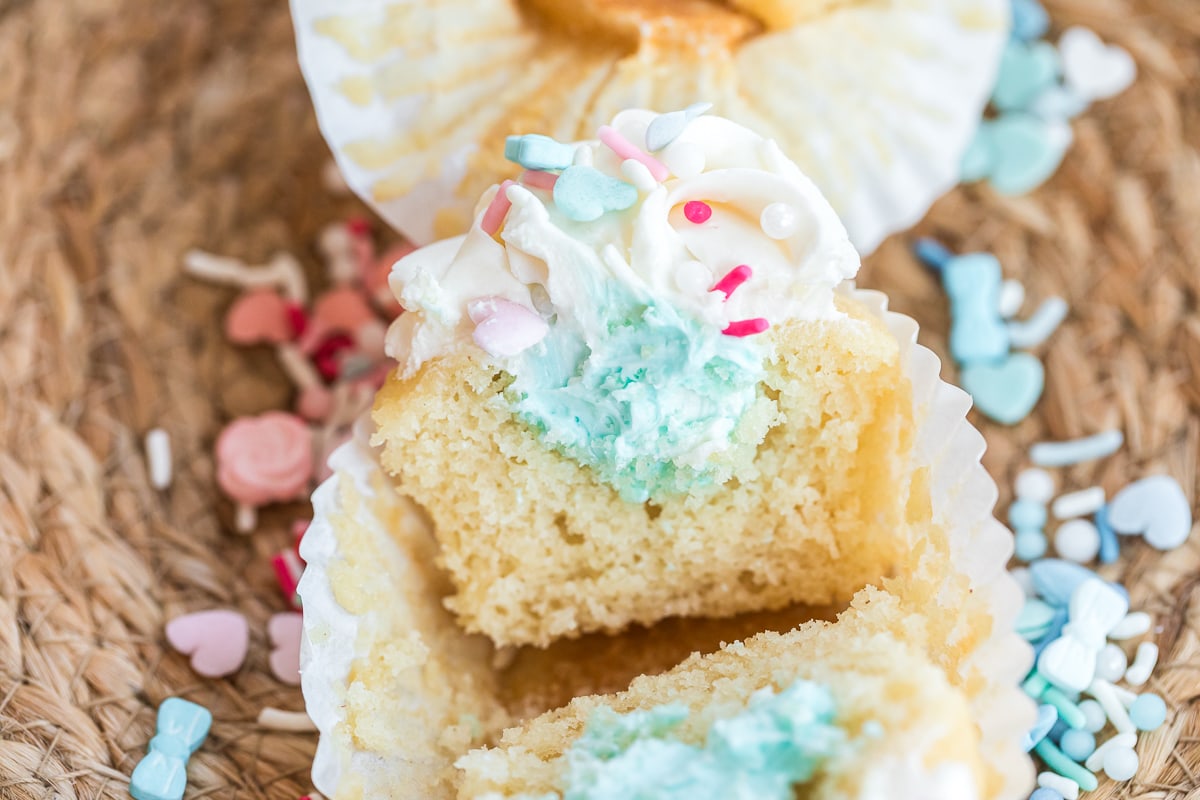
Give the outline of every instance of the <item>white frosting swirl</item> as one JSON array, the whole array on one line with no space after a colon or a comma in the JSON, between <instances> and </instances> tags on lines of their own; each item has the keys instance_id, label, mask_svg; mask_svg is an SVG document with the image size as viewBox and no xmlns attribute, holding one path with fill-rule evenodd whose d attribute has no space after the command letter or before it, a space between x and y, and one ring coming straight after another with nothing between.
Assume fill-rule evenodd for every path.
<instances>
[{"instance_id":1,"label":"white frosting swirl","mask_svg":"<svg viewBox=\"0 0 1200 800\"><path fill-rule=\"evenodd\" d=\"M578 144L576 164L590 164L607 176L621 179L633 172L641 176L637 201L630 209L606 213L592 222L573 222L556 207L552 191L513 184L506 191L512 206L496 241L479 225L498 188L490 189L479 202L475 223L467 234L420 249L395 264L390 285L406 311L389 330L388 353L399 361L404 377L412 374L425 362L472 343L474 327L467 306L478 298L501 297L542 315L573 323L590 343L610 319L605 297L629 297L668 304L700 322L723 329L732 321L764 317L772 326L788 319L813 319L834 317L833 288L856 273L860 262L840 221L811 181L770 141L727 119L707 116L693 120L674 141L656 155L672 173L662 182L646 181L642 170L622 169L622 159L598 140ZM617 115L611 126L640 147L654 112L630 109ZM743 263L754 275L728 298L712 289L721 278ZM707 203L713 214L701 224L686 220L683 208L689 200ZM768 231L763 230L763 212L767 208Z\"/></svg>"}]
</instances>

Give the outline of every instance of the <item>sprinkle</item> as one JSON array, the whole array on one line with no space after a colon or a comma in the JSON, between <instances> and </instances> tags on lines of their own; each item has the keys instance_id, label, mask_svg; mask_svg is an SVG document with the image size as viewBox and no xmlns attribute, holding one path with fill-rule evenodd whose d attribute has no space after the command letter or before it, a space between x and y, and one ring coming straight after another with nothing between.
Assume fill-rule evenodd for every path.
<instances>
[{"instance_id":1,"label":"sprinkle","mask_svg":"<svg viewBox=\"0 0 1200 800\"><path fill-rule=\"evenodd\" d=\"M1137 71L1136 64L1128 52L1116 45L1105 45L1094 32L1082 27L1077 26L1066 29L1059 40L1058 47L1061 58L1064 84L1088 101L1112 98L1127 88L1135 81Z\"/></svg>"},{"instance_id":2,"label":"sprinkle","mask_svg":"<svg viewBox=\"0 0 1200 800\"><path fill-rule=\"evenodd\" d=\"M637 188L628 183L612 177L590 166L574 165L564 171L555 184L553 198L558 210L569 219L578 222L589 222L600 218L607 212L624 210L637 203L639 196Z\"/></svg>"},{"instance_id":3,"label":"sprinkle","mask_svg":"<svg viewBox=\"0 0 1200 800\"><path fill-rule=\"evenodd\" d=\"M1111 683L1100 679L1094 679L1087 689L1088 693L1095 697L1103 708L1109 720L1119 733L1133 733L1135 728L1124 706L1120 701Z\"/></svg>"},{"instance_id":4,"label":"sprinkle","mask_svg":"<svg viewBox=\"0 0 1200 800\"><path fill-rule=\"evenodd\" d=\"M1093 523L1085 519L1071 519L1059 526L1055 534L1055 548L1059 556L1069 561L1080 563L1090 562L1098 553L1100 546L1099 532Z\"/></svg>"},{"instance_id":5,"label":"sprinkle","mask_svg":"<svg viewBox=\"0 0 1200 800\"><path fill-rule=\"evenodd\" d=\"M1037 779L1039 790L1049 790L1064 800L1077 800L1080 787L1075 781L1052 772L1043 772L1038 775Z\"/></svg>"},{"instance_id":6,"label":"sprinkle","mask_svg":"<svg viewBox=\"0 0 1200 800\"><path fill-rule=\"evenodd\" d=\"M280 589L287 602L294 608L298 610L300 606L300 600L297 591L298 582L304 568L303 564L293 548L286 548L272 557L271 562Z\"/></svg>"},{"instance_id":7,"label":"sprinkle","mask_svg":"<svg viewBox=\"0 0 1200 800\"><path fill-rule=\"evenodd\" d=\"M658 184L644 164L632 159L626 159L621 164L621 173L626 180L637 188L640 192L647 193L651 192Z\"/></svg>"},{"instance_id":8,"label":"sprinkle","mask_svg":"<svg viewBox=\"0 0 1200 800\"><path fill-rule=\"evenodd\" d=\"M754 318L752 319L742 320L730 322L729 325L721 332L725 335L737 337L744 337L761 333L766 331L770 326L768 321L763 318Z\"/></svg>"},{"instance_id":9,"label":"sprinkle","mask_svg":"<svg viewBox=\"0 0 1200 800\"><path fill-rule=\"evenodd\" d=\"M680 111L669 112L657 115L648 125L645 136L646 148L652 152L656 152L668 146L683 132L693 119L703 114L712 108L712 103L699 102L692 104Z\"/></svg>"},{"instance_id":10,"label":"sprinkle","mask_svg":"<svg viewBox=\"0 0 1200 800\"><path fill-rule=\"evenodd\" d=\"M553 190L554 186L558 179L558 175L549 172L537 170L526 170L520 175L519 182L527 187L549 191Z\"/></svg>"},{"instance_id":11,"label":"sprinkle","mask_svg":"<svg viewBox=\"0 0 1200 800\"><path fill-rule=\"evenodd\" d=\"M1033 599L1037 596L1030 571L1027 567L1016 567L1009 571L1010 576L1015 580L1022 590L1027 599Z\"/></svg>"},{"instance_id":12,"label":"sprinkle","mask_svg":"<svg viewBox=\"0 0 1200 800\"><path fill-rule=\"evenodd\" d=\"M1106 498L1103 488L1099 486L1094 486L1086 489L1064 494L1055 499L1051 507L1052 512L1056 518L1061 520L1077 518L1094 513L1104 506Z\"/></svg>"},{"instance_id":13,"label":"sprinkle","mask_svg":"<svg viewBox=\"0 0 1200 800\"><path fill-rule=\"evenodd\" d=\"M1097 511L1093 518L1100 538L1099 559L1102 564L1112 564L1118 559L1120 551L1119 540L1108 521L1108 506L1106 505Z\"/></svg>"},{"instance_id":14,"label":"sprinkle","mask_svg":"<svg viewBox=\"0 0 1200 800\"><path fill-rule=\"evenodd\" d=\"M1039 597L1056 607L1066 607L1072 595L1081 583L1097 577L1096 573L1086 567L1059 559L1039 559L1029 566ZM1123 587L1116 584L1109 585L1119 593L1127 594Z\"/></svg>"},{"instance_id":15,"label":"sprinkle","mask_svg":"<svg viewBox=\"0 0 1200 800\"><path fill-rule=\"evenodd\" d=\"M1037 358L1027 353L1011 353L998 362L979 362L967 364L960 373L961 386L971 395L976 409L994 421L1007 425L1015 425L1028 415L1042 395L1045 378L1043 365Z\"/></svg>"},{"instance_id":16,"label":"sprinkle","mask_svg":"<svg viewBox=\"0 0 1200 800\"><path fill-rule=\"evenodd\" d=\"M1077 762L1083 763L1094 751L1096 745L1094 735L1086 730L1069 730L1064 733L1060 741L1060 747L1064 753Z\"/></svg>"},{"instance_id":17,"label":"sprinkle","mask_svg":"<svg viewBox=\"0 0 1200 800\"><path fill-rule=\"evenodd\" d=\"M1104 646L1097 657L1096 664L1096 677L1112 682L1121 680L1128 666L1128 660L1124 651L1119 646L1110 643Z\"/></svg>"},{"instance_id":18,"label":"sprinkle","mask_svg":"<svg viewBox=\"0 0 1200 800\"><path fill-rule=\"evenodd\" d=\"M735 290L745 282L752 277L752 269L747 265L739 265L729 272L715 285L711 291L723 293L727 299L732 295Z\"/></svg>"},{"instance_id":19,"label":"sprinkle","mask_svg":"<svg viewBox=\"0 0 1200 800\"><path fill-rule=\"evenodd\" d=\"M1155 475L1132 483L1116 494L1108 509L1108 520L1113 529L1119 533L1128 535L1141 534L1149 545L1160 550L1171 550L1183 544L1191 533L1192 521L1191 506L1178 482L1173 478L1163 475Z\"/></svg>"},{"instance_id":20,"label":"sprinkle","mask_svg":"<svg viewBox=\"0 0 1200 800\"><path fill-rule=\"evenodd\" d=\"M204 707L177 697L166 698L158 709L155 735L148 744L147 756L138 763L131 774L129 790L134 800L177 800L183 796L186 784L186 765L191 756L203 743L207 737L212 723L212 713Z\"/></svg>"},{"instance_id":21,"label":"sprinkle","mask_svg":"<svg viewBox=\"0 0 1200 800\"><path fill-rule=\"evenodd\" d=\"M214 609L175 617L165 626L165 636L172 647L182 654L191 656L190 662L192 669L202 676L213 678L224 677L238 671L246 658L249 642L249 626L245 616L232 610Z\"/></svg>"},{"instance_id":22,"label":"sprinkle","mask_svg":"<svg viewBox=\"0 0 1200 800\"><path fill-rule=\"evenodd\" d=\"M1025 299L1025 290L1023 284L1014 279L1003 280L1001 285L997 303L997 310L1001 317L1007 320L1012 318L1020 311Z\"/></svg>"},{"instance_id":23,"label":"sprinkle","mask_svg":"<svg viewBox=\"0 0 1200 800\"><path fill-rule=\"evenodd\" d=\"M1024 321L1009 321L1007 325L1010 342L1014 348L1031 349L1043 343L1053 333L1066 317L1069 307L1061 297L1050 297L1044 301L1032 315Z\"/></svg>"},{"instance_id":24,"label":"sprinkle","mask_svg":"<svg viewBox=\"0 0 1200 800\"><path fill-rule=\"evenodd\" d=\"M504 153L506 159L532 170L564 169L572 164L576 151L573 145L560 143L550 137L537 134L507 136Z\"/></svg>"},{"instance_id":25,"label":"sprinkle","mask_svg":"<svg viewBox=\"0 0 1200 800\"><path fill-rule=\"evenodd\" d=\"M799 228L799 219L794 207L788 203L776 202L767 205L760 214L760 226L765 234L772 239L779 240L787 239L796 233Z\"/></svg>"},{"instance_id":26,"label":"sprinkle","mask_svg":"<svg viewBox=\"0 0 1200 800\"><path fill-rule=\"evenodd\" d=\"M660 161L642 150L628 140L618 131L610 126L606 125L600 127L598 134L599 140L608 147L618 156L623 159L631 159L642 163L649 171L653 179L659 182L666 180L670 173L667 167Z\"/></svg>"},{"instance_id":27,"label":"sprinkle","mask_svg":"<svg viewBox=\"0 0 1200 800\"><path fill-rule=\"evenodd\" d=\"M1037 719L1033 727L1023 736L1022 745L1025 752L1031 751L1041 740L1045 738L1058 720L1058 713L1055 706L1044 704L1037 708Z\"/></svg>"},{"instance_id":28,"label":"sprinkle","mask_svg":"<svg viewBox=\"0 0 1200 800\"><path fill-rule=\"evenodd\" d=\"M1073 729L1081 729L1087 720L1081 710L1062 692L1053 686L1048 686L1041 694L1040 699L1046 703L1055 707L1061 720Z\"/></svg>"},{"instance_id":29,"label":"sprinkle","mask_svg":"<svg viewBox=\"0 0 1200 800\"><path fill-rule=\"evenodd\" d=\"M1097 787L1098 781L1094 774L1077 764L1060 751L1050 740L1044 739L1035 748L1035 752L1039 755L1049 768L1078 784L1080 788L1086 791L1092 791Z\"/></svg>"},{"instance_id":30,"label":"sprinkle","mask_svg":"<svg viewBox=\"0 0 1200 800\"><path fill-rule=\"evenodd\" d=\"M1109 749L1105 754L1102 766L1105 773L1112 779L1118 781L1130 780L1136 773L1139 765L1138 756L1132 747L1115 747Z\"/></svg>"},{"instance_id":31,"label":"sprinkle","mask_svg":"<svg viewBox=\"0 0 1200 800\"><path fill-rule=\"evenodd\" d=\"M1042 601L1031 598L1024 603L1015 623L1015 628L1018 634L1028 641L1037 641L1047 634L1053 622L1057 610Z\"/></svg>"},{"instance_id":32,"label":"sprinkle","mask_svg":"<svg viewBox=\"0 0 1200 800\"><path fill-rule=\"evenodd\" d=\"M302 711L296 712L286 711L272 707L265 707L260 712L256 720L258 727L272 730L296 732L315 732L317 728L308 715Z\"/></svg>"},{"instance_id":33,"label":"sprinkle","mask_svg":"<svg viewBox=\"0 0 1200 800\"><path fill-rule=\"evenodd\" d=\"M1018 473L1014 486L1015 494L1019 499L1026 500L1044 506L1054 497L1055 485L1053 477L1045 470L1037 468L1028 468Z\"/></svg>"},{"instance_id":34,"label":"sprinkle","mask_svg":"<svg viewBox=\"0 0 1200 800\"><path fill-rule=\"evenodd\" d=\"M197 250L191 250L184 255L184 269L190 275L226 285L230 285L245 289L276 288L281 290L286 299L299 303L306 302L308 295L307 283L302 266L292 255L283 252L275 254L266 265L250 266L239 260L220 256Z\"/></svg>"},{"instance_id":35,"label":"sprinkle","mask_svg":"<svg viewBox=\"0 0 1200 800\"><path fill-rule=\"evenodd\" d=\"M269 658L270 669L277 679L286 684L299 685L299 653L302 630L302 614L293 612L284 612L273 615L268 622L268 635L272 648Z\"/></svg>"},{"instance_id":36,"label":"sprinkle","mask_svg":"<svg viewBox=\"0 0 1200 800\"><path fill-rule=\"evenodd\" d=\"M163 428L155 428L147 432L144 441L144 447L151 484L155 489L162 490L168 488L172 481L172 466L171 445L169 436Z\"/></svg>"},{"instance_id":37,"label":"sprinkle","mask_svg":"<svg viewBox=\"0 0 1200 800\"><path fill-rule=\"evenodd\" d=\"M936 271L941 271L954 256L952 252L938 241L930 238L919 238L913 245L913 251L915 256L928 267Z\"/></svg>"},{"instance_id":38,"label":"sprinkle","mask_svg":"<svg viewBox=\"0 0 1200 800\"><path fill-rule=\"evenodd\" d=\"M472 337L474 342L486 352L493 356L504 358L515 356L540 342L549 333L549 326L540 315L524 306L501 297L492 296L474 299L468 303L468 315L476 325Z\"/></svg>"},{"instance_id":39,"label":"sprinkle","mask_svg":"<svg viewBox=\"0 0 1200 800\"><path fill-rule=\"evenodd\" d=\"M1161 726L1165 721L1167 713L1166 704L1159 695L1148 693L1137 697L1129 709L1131 720L1140 731L1152 731Z\"/></svg>"},{"instance_id":40,"label":"sprinkle","mask_svg":"<svg viewBox=\"0 0 1200 800\"><path fill-rule=\"evenodd\" d=\"M1078 704L1078 707L1085 717L1085 723L1081 729L1093 734L1097 733L1103 729L1107 723L1107 717L1101 705L1093 699L1085 699Z\"/></svg>"},{"instance_id":41,"label":"sprinkle","mask_svg":"<svg viewBox=\"0 0 1200 800\"><path fill-rule=\"evenodd\" d=\"M1117 734L1099 745L1096 749L1085 761L1085 767L1093 771L1101 769L1106 755L1111 749L1126 747L1132 747L1136 744L1137 738L1136 734L1132 732Z\"/></svg>"},{"instance_id":42,"label":"sprinkle","mask_svg":"<svg viewBox=\"0 0 1200 800\"><path fill-rule=\"evenodd\" d=\"M1008 520L1015 529L1042 529L1047 519L1045 504L1022 497L1010 505L1008 513Z\"/></svg>"},{"instance_id":43,"label":"sprinkle","mask_svg":"<svg viewBox=\"0 0 1200 800\"><path fill-rule=\"evenodd\" d=\"M1046 787L1039 787L1030 795L1029 800L1065 800L1064 796L1059 792L1053 789Z\"/></svg>"},{"instance_id":44,"label":"sprinkle","mask_svg":"<svg viewBox=\"0 0 1200 800\"><path fill-rule=\"evenodd\" d=\"M1047 547L1047 540L1042 531L1035 528L1017 530L1014 541L1014 554L1017 559L1028 563L1038 560L1045 554Z\"/></svg>"},{"instance_id":45,"label":"sprinkle","mask_svg":"<svg viewBox=\"0 0 1200 800\"><path fill-rule=\"evenodd\" d=\"M490 236L495 236L511 207L511 202L507 193L508 188L515 183L510 180L505 180L500 185L480 220L480 226L483 231Z\"/></svg>"},{"instance_id":46,"label":"sprinkle","mask_svg":"<svg viewBox=\"0 0 1200 800\"><path fill-rule=\"evenodd\" d=\"M1149 631L1152 620L1149 614L1145 612L1130 612L1120 623L1109 632L1108 637L1115 640L1123 640L1137 637Z\"/></svg>"},{"instance_id":47,"label":"sprinkle","mask_svg":"<svg viewBox=\"0 0 1200 800\"><path fill-rule=\"evenodd\" d=\"M708 204L701 201L687 201L684 206L684 215L687 220L695 224L702 224L710 218L712 213L712 209Z\"/></svg>"},{"instance_id":48,"label":"sprinkle","mask_svg":"<svg viewBox=\"0 0 1200 800\"><path fill-rule=\"evenodd\" d=\"M1114 684L1112 688L1114 693L1123 706L1126 710L1130 709L1139 695L1130 690Z\"/></svg>"},{"instance_id":49,"label":"sprinkle","mask_svg":"<svg viewBox=\"0 0 1200 800\"><path fill-rule=\"evenodd\" d=\"M1089 437L1059 442L1040 442L1033 445L1030 450L1030 457L1034 464L1044 467L1061 467L1106 457L1116 452L1123 445L1124 437L1120 430L1110 429Z\"/></svg>"},{"instance_id":50,"label":"sprinkle","mask_svg":"<svg viewBox=\"0 0 1200 800\"><path fill-rule=\"evenodd\" d=\"M1142 642L1137 648L1133 662L1125 673L1125 680L1132 686L1141 686L1146 683L1157 664L1159 653L1159 647L1154 642Z\"/></svg>"}]
</instances>

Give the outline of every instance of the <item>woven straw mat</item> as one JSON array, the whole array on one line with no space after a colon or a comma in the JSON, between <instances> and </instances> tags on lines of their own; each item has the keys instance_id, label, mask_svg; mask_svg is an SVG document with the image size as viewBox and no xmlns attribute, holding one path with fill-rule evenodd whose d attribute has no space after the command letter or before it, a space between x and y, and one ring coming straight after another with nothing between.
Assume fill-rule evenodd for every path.
<instances>
[{"instance_id":1,"label":"woven straw mat","mask_svg":"<svg viewBox=\"0 0 1200 800\"><path fill-rule=\"evenodd\" d=\"M190 760L189 797L294 799L311 788L307 773L315 743L313 735L260 731L253 721L263 706L301 709L300 692L273 679L267 666L266 619L283 608L267 558L288 543L288 526L304 505L267 512L253 538L231 535L232 507L215 493L210 448L219 426L233 416L285 406L290 390L271 353L234 350L223 341L218 322L232 292L181 277L179 256L192 246L260 262L280 248L294 252L317 275L313 241L321 225L362 209L321 189L320 168L327 159L295 61L288 11L283 0L0 0L0 799L126 797L128 776L152 735L156 705L178 694L210 707L216 720L208 743ZM985 460L1005 494L1030 442L1122 428L1128 444L1116 458L1066 471L1069 488L1101 482L1109 492L1150 471L1167 471L1196 498L1200 427L1200 20L1194 0L1059 0L1050 6L1057 25L1084 24L1133 52L1141 71L1135 87L1076 122L1077 143L1054 180L1030 197L1005 200L982 188L957 191L940 202L920 229L958 248L994 251L1035 301L1056 292L1072 303L1071 317L1044 348L1048 392L1032 418L1012 429L981 424L991 448ZM1169 723L1140 743L1142 767L1133 784L1103 787L1091 797L1200 797L1200 535L1188 544L1168 556L1128 543L1117 573L1130 585L1133 604L1156 615L1163 657L1149 687L1168 699ZM246 666L229 680L204 680L164 644L163 624L176 614L214 607L236 607L251 619L251 650ZM896 308L922 321L924 342L944 352L947 315L941 290L896 237L868 261L861 284L888 290ZM162 494L150 488L140 443L147 429L168 429L176 461L174 485Z\"/></svg>"}]
</instances>

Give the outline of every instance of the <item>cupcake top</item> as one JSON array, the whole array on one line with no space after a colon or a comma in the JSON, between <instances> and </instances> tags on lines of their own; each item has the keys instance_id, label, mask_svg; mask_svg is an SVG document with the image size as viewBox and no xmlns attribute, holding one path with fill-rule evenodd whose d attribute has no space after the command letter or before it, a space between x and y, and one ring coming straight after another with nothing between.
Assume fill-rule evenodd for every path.
<instances>
[{"instance_id":1,"label":"cupcake top","mask_svg":"<svg viewBox=\"0 0 1200 800\"><path fill-rule=\"evenodd\" d=\"M508 138L507 156L527 169L518 182L506 182L484 193L468 234L423 248L396 263L390 285L406 311L388 333L388 351L399 363L400 377L411 377L429 360L468 350L514 377L506 394L516 414L537 429L545 443L593 467L631 501L729 476L717 466L739 440L760 439L771 421L751 412L762 395L757 386L771 349L766 331L789 320L835 319L834 287L855 274L860 261L835 213L814 186L771 140L696 106L664 115L638 109L621 112L590 141L568 145L536 134Z\"/></svg>"}]
</instances>

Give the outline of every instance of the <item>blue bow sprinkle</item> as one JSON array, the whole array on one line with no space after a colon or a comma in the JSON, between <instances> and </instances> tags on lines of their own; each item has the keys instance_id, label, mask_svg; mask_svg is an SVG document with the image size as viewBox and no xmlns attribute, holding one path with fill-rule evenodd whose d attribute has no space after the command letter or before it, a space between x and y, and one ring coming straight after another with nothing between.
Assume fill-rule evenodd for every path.
<instances>
[{"instance_id":1,"label":"blue bow sprinkle","mask_svg":"<svg viewBox=\"0 0 1200 800\"><path fill-rule=\"evenodd\" d=\"M135 800L182 800L186 783L186 771L187 761L206 739L212 723L212 715L206 708L179 698L172 697L164 701L158 709L156 734L149 743L147 756L138 763L131 776L130 793Z\"/></svg>"}]
</instances>

